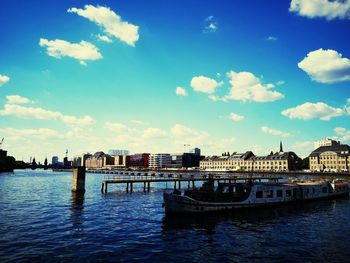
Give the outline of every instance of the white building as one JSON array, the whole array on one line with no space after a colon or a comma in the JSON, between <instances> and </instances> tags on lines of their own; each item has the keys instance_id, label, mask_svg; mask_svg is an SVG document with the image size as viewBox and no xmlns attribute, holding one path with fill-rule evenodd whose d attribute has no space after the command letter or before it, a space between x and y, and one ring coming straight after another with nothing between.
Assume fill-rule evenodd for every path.
<instances>
[{"instance_id":1,"label":"white building","mask_svg":"<svg viewBox=\"0 0 350 263\"><path fill-rule=\"evenodd\" d=\"M327 138L314 142L314 148L315 150L322 146L333 146L340 145L340 142L338 141L333 140L330 138Z\"/></svg>"},{"instance_id":2,"label":"white building","mask_svg":"<svg viewBox=\"0 0 350 263\"><path fill-rule=\"evenodd\" d=\"M109 155L112 156L121 156L125 155L125 156L130 154L129 150L112 149L111 149L108 152Z\"/></svg>"},{"instance_id":3,"label":"white building","mask_svg":"<svg viewBox=\"0 0 350 263\"><path fill-rule=\"evenodd\" d=\"M149 168L154 169L168 167L171 165L171 156L172 155L163 153L160 153L156 154L151 154L149 158Z\"/></svg>"}]
</instances>

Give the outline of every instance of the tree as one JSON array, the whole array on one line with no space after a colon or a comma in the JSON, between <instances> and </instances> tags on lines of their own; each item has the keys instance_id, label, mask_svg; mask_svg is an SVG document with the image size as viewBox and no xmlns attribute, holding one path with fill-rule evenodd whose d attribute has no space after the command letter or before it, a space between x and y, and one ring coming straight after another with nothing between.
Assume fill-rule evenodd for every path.
<instances>
[{"instance_id":1,"label":"tree","mask_svg":"<svg viewBox=\"0 0 350 263\"><path fill-rule=\"evenodd\" d=\"M44 163L44 168L45 170L48 169L48 162L46 157Z\"/></svg>"},{"instance_id":2,"label":"tree","mask_svg":"<svg viewBox=\"0 0 350 263\"><path fill-rule=\"evenodd\" d=\"M35 158L33 158L32 165L31 169L34 170L37 168L37 164Z\"/></svg>"}]
</instances>

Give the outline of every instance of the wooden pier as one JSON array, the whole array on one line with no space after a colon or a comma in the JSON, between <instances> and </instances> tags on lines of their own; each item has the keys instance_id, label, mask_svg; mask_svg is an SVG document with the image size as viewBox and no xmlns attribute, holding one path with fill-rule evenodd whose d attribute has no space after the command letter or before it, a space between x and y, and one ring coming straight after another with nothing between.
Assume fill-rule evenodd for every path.
<instances>
[{"instance_id":1,"label":"wooden pier","mask_svg":"<svg viewBox=\"0 0 350 263\"><path fill-rule=\"evenodd\" d=\"M208 180L209 176L207 175L196 176L192 175L186 176L181 175L183 174L177 175L172 174L167 177L153 176L108 176L102 181L101 192L103 193L107 193L109 184L126 184L126 193L132 193L134 184L143 184L143 192L149 192L151 187L151 183L169 182L173 183L175 189L181 189L182 183L187 184L187 188L194 188L197 181L204 181ZM251 180L249 179L257 180L266 179L276 181L283 178L282 177L270 176L263 176L265 177L257 176L247 176L249 175L241 176L229 176L212 176L213 181L226 181L228 182L240 180Z\"/></svg>"}]
</instances>

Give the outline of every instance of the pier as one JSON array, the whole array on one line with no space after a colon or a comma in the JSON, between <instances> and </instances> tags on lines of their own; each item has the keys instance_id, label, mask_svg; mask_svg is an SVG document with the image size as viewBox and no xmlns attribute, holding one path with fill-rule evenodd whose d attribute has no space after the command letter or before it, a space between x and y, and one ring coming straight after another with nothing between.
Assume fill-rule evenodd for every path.
<instances>
[{"instance_id":1,"label":"pier","mask_svg":"<svg viewBox=\"0 0 350 263\"><path fill-rule=\"evenodd\" d=\"M151 187L151 183L169 182L173 184L174 189L180 189L187 184L187 188L194 188L197 181L205 181L211 176L214 181L219 181L228 182L240 180L259 180L266 179L272 181L277 181L283 177L277 177L274 175L266 176L259 176L243 175L239 176L231 175L208 175L204 174L200 175L188 174L187 175L181 174L168 174L165 177L163 174L150 176L148 175L139 175L121 176L109 175L102 180L101 193L107 193L109 184L125 184L127 193L132 193L134 184L143 184L143 192L149 192Z\"/></svg>"}]
</instances>

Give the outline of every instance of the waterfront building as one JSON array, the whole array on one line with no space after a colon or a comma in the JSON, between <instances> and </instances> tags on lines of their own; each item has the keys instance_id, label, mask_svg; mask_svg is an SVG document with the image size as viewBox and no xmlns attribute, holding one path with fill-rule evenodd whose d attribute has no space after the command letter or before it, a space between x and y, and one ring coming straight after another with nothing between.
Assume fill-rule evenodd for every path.
<instances>
[{"instance_id":1,"label":"waterfront building","mask_svg":"<svg viewBox=\"0 0 350 263\"><path fill-rule=\"evenodd\" d=\"M82 156L78 156L74 157L73 162L73 166L76 167L82 166L86 166L86 161L87 159L92 157L92 154L88 153L84 154Z\"/></svg>"},{"instance_id":2,"label":"waterfront building","mask_svg":"<svg viewBox=\"0 0 350 263\"><path fill-rule=\"evenodd\" d=\"M198 148L196 147L192 149L188 152L196 155L201 155L201 150Z\"/></svg>"},{"instance_id":3,"label":"waterfront building","mask_svg":"<svg viewBox=\"0 0 350 263\"><path fill-rule=\"evenodd\" d=\"M109 155L112 156L122 156L126 155L125 156L129 155L130 151L129 153L129 150L112 149L111 149L108 152Z\"/></svg>"},{"instance_id":4,"label":"waterfront building","mask_svg":"<svg viewBox=\"0 0 350 263\"><path fill-rule=\"evenodd\" d=\"M125 168L127 165L127 156L125 155L114 155L116 156L112 156L110 157L114 158L114 164L112 165L108 165L109 167L120 168Z\"/></svg>"},{"instance_id":5,"label":"waterfront building","mask_svg":"<svg viewBox=\"0 0 350 263\"><path fill-rule=\"evenodd\" d=\"M302 169L302 160L293 152L283 152L283 148L281 143L280 148L280 152L273 153L273 152L265 156L255 156L252 151L247 151L244 153L239 153L235 152L229 156L229 154L222 156L210 156L200 161L200 169L213 170L230 170L237 171L235 170L250 171L285 171L298 170Z\"/></svg>"},{"instance_id":6,"label":"waterfront building","mask_svg":"<svg viewBox=\"0 0 350 263\"><path fill-rule=\"evenodd\" d=\"M342 172L350 171L350 145L332 144L334 145L321 146L316 149L309 155L310 169L312 171Z\"/></svg>"},{"instance_id":7,"label":"waterfront building","mask_svg":"<svg viewBox=\"0 0 350 263\"><path fill-rule=\"evenodd\" d=\"M127 156L127 165L128 167L137 168L148 168L149 164L149 160L150 154L148 153L141 153L139 154L135 154Z\"/></svg>"},{"instance_id":8,"label":"waterfront building","mask_svg":"<svg viewBox=\"0 0 350 263\"><path fill-rule=\"evenodd\" d=\"M54 165L58 165L59 164L59 160L58 156L53 156L52 159L52 163L53 167Z\"/></svg>"},{"instance_id":9,"label":"waterfront building","mask_svg":"<svg viewBox=\"0 0 350 263\"><path fill-rule=\"evenodd\" d=\"M149 168L154 169L169 167L171 164L171 155L166 153L158 153L156 154L150 154L149 159Z\"/></svg>"},{"instance_id":10,"label":"waterfront building","mask_svg":"<svg viewBox=\"0 0 350 263\"><path fill-rule=\"evenodd\" d=\"M96 153L90 157L86 159L86 168L102 168L109 165L114 165L114 161L115 161L114 157L113 157L101 151Z\"/></svg>"},{"instance_id":11,"label":"waterfront building","mask_svg":"<svg viewBox=\"0 0 350 263\"><path fill-rule=\"evenodd\" d=\"M327 138L314 142L314 148L315 150L322 146L333 146L340 145L340 142L338 141L336 141L330 138Z\"/></svg>"}]
</instances>

